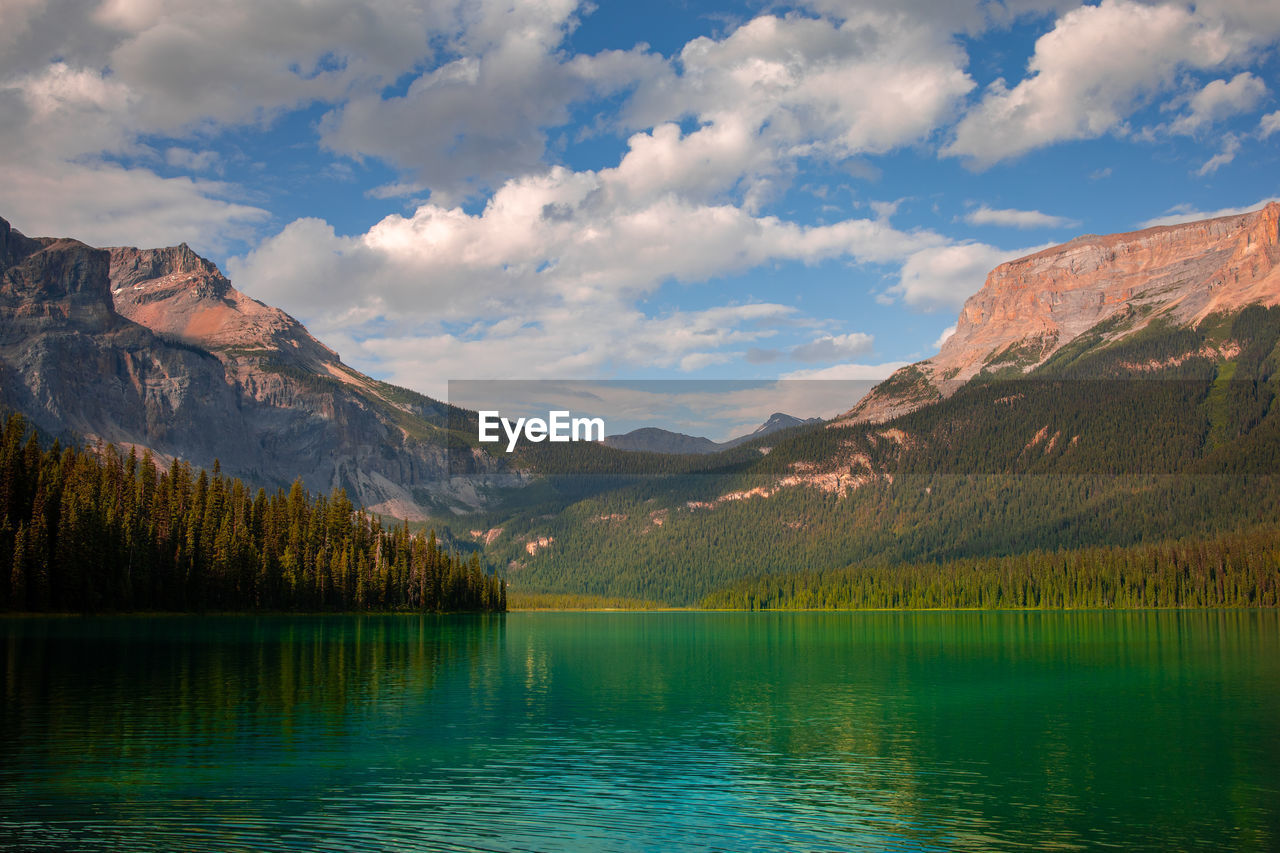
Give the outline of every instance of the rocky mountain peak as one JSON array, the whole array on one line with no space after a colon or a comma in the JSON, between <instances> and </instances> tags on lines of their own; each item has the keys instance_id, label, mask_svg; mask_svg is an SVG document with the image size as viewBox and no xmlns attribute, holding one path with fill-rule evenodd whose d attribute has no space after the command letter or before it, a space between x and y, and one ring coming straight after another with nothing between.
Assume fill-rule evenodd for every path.
<instances>
[{"instance_id":1,"label":"rocky mountain peak","mask_svg":"<svg viewBox=\"0 0 1280 853\"><path fill-rule=\"evenodd\" d=\"M266 357L316 366L339 361L338 355L309 334L299 322L281 310L266 305L238 291L216 266L184 244L161 249L109 248L111 289L116 310L123 316L158 333L192 343L226 357Z\"/></svg>"},{"instance_id":2,"label":"rocky mountain peak","mask_svg":"<svg viewBox=\"0 0 1280 853\"><path fill-rule=\"evenodd\" d=\"M114 247L107 250L111 253L111 277L114 288L132 286L145 281L154 281L173 276L185 276L192 280L215 285L216 290L224 290L231 285L214 263L198 255L185 242L173 247L154 249L140 249L129 247Z\"/></svg>"},{"instance_id":3,"label":"rocky mountain peak","mask_svg":"<svg viewBox=\"0 0 1280 853\"><path fill-rule=\"evenodd\" d=\"M0 217L0 272L15 264L41 248L43 244L39 241L27 237L12 228L9 222Z\"/></svg>"},{"instance_id":4,"label":"rocky mountain peak","mask_svg":"<svg viewBox=\"0 0 1280 853\"><path fill-rule=\"evenodd\" d=\"M884 421L937 399L985 370L1031 370L1084 333L1112 320L1111 340L1131 334L1157 319L1176 325L1194 325L1214 313L1232 313L1250 304L1280 304L1280 204L1272 203L1254 212L1112 235L1080 237L1058 246L1000 265L989 274L983 287L965 302L953 334L934 357L900 370L839 420Z\"/></svg>"},{"instance_id":5,"label":"rocky mountain peak","mask_svg":"<svg viewBox=\"0 0 1280 853\"><path fill-rule=\"evenodd\" d=\"M801 419L782 412L775 412L753 432L752 436L762 435L779 430L811 423L815 423L821 420L820 418Z\"/></svg>"},{"instance_id":6,"label":"rocky mountain peak","mask_svg":"<svg viewBox=\"0 0 1280 853\"><path fill-rule=\"evenodd\" d=\"M108 253L71 239L30 239L0 219L0 305L12 321L5 330L7 334L22 336L52 320L79 328L105 329L120 321L112 307L108 284Z\"/></svg>"}]
</instances>

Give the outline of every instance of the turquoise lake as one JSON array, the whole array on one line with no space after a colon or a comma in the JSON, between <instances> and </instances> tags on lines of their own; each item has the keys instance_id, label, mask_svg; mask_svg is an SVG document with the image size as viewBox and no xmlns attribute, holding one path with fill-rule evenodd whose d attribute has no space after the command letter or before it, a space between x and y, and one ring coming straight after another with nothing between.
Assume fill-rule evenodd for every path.
<instances>
[{"instance_id":1,"label":"turquoise lake","mask_svg":"<svg viewBox=\"0 0 1280 853\"><path fill-rule=\"evenodd\" d=\"M725 613L523 613L486 617L354 616L15 618L0 621L3 703L0 713L0 850L809 850L1280 849L1280 613L1182 612L729 614Z\"/></svg>"}]
</instances>

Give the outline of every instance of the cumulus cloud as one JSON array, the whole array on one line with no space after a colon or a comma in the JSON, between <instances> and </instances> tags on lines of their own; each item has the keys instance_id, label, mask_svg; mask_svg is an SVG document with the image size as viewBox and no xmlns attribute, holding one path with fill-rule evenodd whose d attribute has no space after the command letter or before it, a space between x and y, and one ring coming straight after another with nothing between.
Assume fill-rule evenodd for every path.
<instances>
[{"instance_id":1,"label":"cumulus cloud","mask_svg":"<svg viewBox=\"0 0 1280 853\"><path fill-rule=\"evenodd\" d=\"M7 120L0 129L10 161L20 157L67 158L126 150L133 142L134 136L127 126L127 115L136 98L129 88L103 71L77 69L60 60L46 65L38 71L0 81L0 102Z\"/></svg>"},{"instance_id":2,"label":"cumulus cloud","mask_svg":"<svg viewBox=\"0 0 1280 853\"><path fill-rule=\"evenodd\" d=\"M1058 141L1094 138L1119 129L1128 115L1152 96L1171 87L1182 69L1212 69L1244 56L1254 43L1254 31L1228 28L1211 7L1197 6L1194 10L1178 5L1149 5L1128 0L1105 0L1097 6L1082 6L1063 15L1052 30L1037 41L1026 78L1011 87L1002 79L991 84L978 104L958 123L953 140L942 153L966 158L980 168ZM1215 90L1208 99L1223 94Z\"/></svg>"},{"instance_id":3,"label":"cumulus cloud","mask_svg":"<svg viewBox=\"0 0 1280 853\"><path fill-rule=\"evenodd\" d=\"M35 229L99 240L152 244L177 238L209 250L248 236L265 212L236 198L246 193L217 183L183 178L162 179L144 165L159 160L195 175L216 166L215 156L206 149L167 144L160 155L141 139L211 137L232 124L265 124L282 112L317 102L337 101L383 86L431 58L434 34L460 30L462 3L403 4L397 0L282 0L270 3L245 3L238 0L103 0L92 5L61 0L38 3L20 1L0 4L0 135L6 158L0 169L0 204L7 215Z\"/></svg>"},{"instance_id":4,"label":"cumulus cloud","mask_svg":"<svg viewBox=\"0 0 1280 853\"><path fill-rule=\"evenodd\" d=\"M964 216L964 222L975 225L992 225L1025 229L1032 228L1063 227L1080 225L1079 221L1066 217L1052 215L1033 210L1003 209L994 209L984 204Z\"/></svg>"},{"instance_id":5,"label":"cumulus cloud","mask_svg":"<svg viewBox=\"0 0 1280 853\"><path fill-rule=\"evenodd\" d=\"M313 220L297 220L232 266L238 277L260 297L306 314L343 307L400 316L419 314L450 318L524 310L556 301L574 305L604 298L638 298L669 281L698 282L781 259L811 263L842 256L880 263L898 260L918 249L947 242L932 232L901 232L882 220L853 219L822 226L802 226L770 216L755 216L734 205L695 203L671 194L640 193L628 183L624 161L618 169L578 172L561 168L507 182L478 214L469 214L460 208L423 204L410 217L388 216L360 237L338 237L328 226Z\"/></svg>"},{"instance_id":6,"label":"cumulus cloud","mask_svg":"<svg viewBox=\"0 0 1280 853\"><path fill-rule=\"evenodd\" d=\"M1079 0L1002 0L994 3L983 0L951 0L943 4L935 0L807 0L806 7L840 20L856 11L871 9L909 15L915 18L931 20L940 30L951 33L977 34L994 27L1007 27L1019 18L1064 12L1079 5Z\"/></svg>"},{"instance_id":7,"label":"cumulus cloud","mask_svg":"<svg viewBox=\"0 0 1280 853\"><path fill-rule=\"evenodd\" d=\"M858 332L841 335L824 335L792 350L791 356L799 361L831 361L865 354L871 351L874 343L873 335Z\"/></svg>"},{"instance_id":8,"label":"cumulus cloud","mask_svg":"<svg viewBox=\"0 0 1280 853\"><path fill-rule=\"evenodd\" d=\"M110 111L124 133L163 133L221 124L259 121L277 111L318 100L332 100L391 82L430 55L430 34L459 28L460 3L406 4L390 0L366 0L358 5L341 0L283 0L271 3L244 3L237 0L105 0L87 13L78 3L52 2L42 9L30 4L4 4L23 34L21 49L0 52L0 78L25 87L29 91L61 87L54 95L66 101L68 83L79 84L78 99L92 97L91 86L125 100Z\"/></svg>"},{"instance_id":9,"label":"cumulus cloud","mask_svg":"<svg viewBox=\"0 0 1280 853\"><path fill-rule=\"evenodd\" d=\"M182 147L174 146L168 148L165 152L165 161L168 165L178 168L199 172L209 171L217 168L221 160L221 156L218 152L210 150L194 150Z\"/></svg>"},{"instance_id":10,"label":"cumulus cloud","mask_svg":"<svg viewBox=\"0 0 1280 853\"><path fill-rule=\"evenodd\" d=\"M326 116L321 126L322 143L330 150L357 158L375 157L411 174L413 183L433 192L442 203L499 184L506 178L541 169L547 155L548 129L568 124L570 105L585 98L611 94L663 69L663 59L640 49L570 57L559 50L562 41L577 26L578 0L557 0L534 4L482 2L469 5L464 27L448 43L453 59L418 75L401 95L385 97L378 89L358 94Z\"/></svg>"},{"instance_id":11,"label":"cumulus cloud","mask_svg":"<svg viewBox=\"0 0 1280 853\"><path fill-rule=\"evenodd\" d=\"M417 371L418 358L501 375L513 365L536 366L542 376L604 369L610 364L691 369L713 363L728 349L758 346L796 309L772 304L727 305L700 311L651 315L637 308L637 302L668 282L697 283L778 260L811 263L837 258L874 263L894 263L923 248L947 242L932 232L902 232L885 220L853 219L822 226L802 226L769 216L754 216L739 206L690 202L674 195L636 192L622 168L580 173L557 167L546 174L507 181L479 214L425 203L410 216L389 216L361 236L341 236L319 219L297 220L227 267L242 288L301 317L350 357L364 357L399 376ZM801 358L837 358L865 351L870 336L852 334L820 338L800 348ZM412 359L413 340L423 344ZM387 366L393 358L407 366ZM490 317L513 318L494 324Z\"/></svg>"},{"instance_id":12,"label":"cumulus cloud","mask_svg":"<svg viewBox=\"0 0 1280 853\"><path fill-rule=\"evenodd\" d=\"M380 328L376 325L362 328L346 325L323 338L337 348L347 362L398 383L438 396L444 393L446 380L511 378L534 379L605 375L624 368L694 370L736 357L740 348L773 335L773 328L794 315L793 307L760 303L648 315L627 304L601 302L568 309L554 305L538 308L516 321L505 319L477 322L458 329L418 328L399 334L359 335Z\"/></svg>"},{"instance_id":13,"label":"cumulus cloud","mask_svg":"<svg viewBox=\"0 0 1280 853\"><path fill-rule=\"evenodd\" d=\"M1220 151L1209 159L1197 170L1196 174L1202 177L1216 172L1219 168L1232 162L1240 148L1240 139L1232 134L1226 134L1222 139L1222 147Z\"/></svg>"},{"instance_id":14,"label":"cumulus cloud","mask_svg":"<svg viewBox=\"0 0 1280 853\"><path fill-rule=\"evenodd\" d=\"M773 195L796 158L845 159L859 154L883 152L926 136L948 118L973 84L963 69L965 58L941 31L925 22L883 12L860 12L841 23L797 15L760 15L720 39L697 37L669 60L642 47L569 58L556 49L575 24L576 3L564 1L539 7L537 17L508 9L492 20L515 16L503 26L486 26L491 42L472 32L459 41L462 57L416 78L403 96L384 98L372 92L353 99L325 119L324 144L347 155L378 157L409 172L446 204L463 192L532 170L546 159L549 129L566 124L571 104L586 97L631 92L612 128L631 131L627 169L642 183L701 197L737 189L754 209ZM693 118L693 129L682 133L680 121Z\"/></svg>"},{"instance_id":15,"label":"cumulus cloud","mask_svg":"<svg viewBox=\"0 0 1280 853\"><path fill-rule=\"evenodd\" d=\"M144 241L151 245L175 245L184 241L206 252L219 252L228 248L228 241L247 238L252 228L269 217L262 208L235 200L236 189L220 183L186 178L162 178L147 169L126 169L115 164L51 163L44 169L30 169L25 163L0 163L0 200L3 204L3 214L16 228L32 236L71 236L93 245L134 245Z\"/></svg>"},{"instance_id":16,"label":"cumulus cloud","mask_svg":"<svg viewBox=\"0 0 1280 853\"><path fill-rule=\"evenodd\" d=\"M1253 110L1266 96L1267 88L1264 82L1250 72L1242 72L1229 80L1213 80L1190 98L1188 112L1173 122L1169 129L1171 133L1192 134L1203 128L1235 115Z\"/></svg>"},{"instance_id":17,"label":"cumulus cloud","mask_svg":"<svg viewBox=\"0 0 1280 853\"><path fill-rule=\"evenodd\" d=\"M963 243L953 245L925 248L910 255L902 266L898 281L883 294L887 301L900 300L910 306L925 311L959 309L967 298L981 288L989 272L999 264L1034 252L1046 246L1012 250L1004 250L981 243Z\"/></svg>"},{"instance_id":18,"label":"cumulus cloud","mask_svg":"<svg viewBox=\"0 0 1280 853\"><path fill-rule=\"evenodd\" d=\"M946 35L923 19L869 10L849 12L842 22L796 15L756 17L721 40L701 36L685 45L667 73L642 79L623 114L624 123L653 130L649 141L632 138L630 148L637 161L660 168L669 182L688 179L704 194L738 187L751 205L753 200L767 199L786 178L786 170L801 157L840 161L862 154L881 153L924 138L955 113L961 98L975 85L964 70L965 57ZM697 129L682 135L674 123L687 116L696 119Z\"/></svg>"},{"instance_id":19,"label":"cumulus cloud","mask_svg":"<svg viewBox=\"0 0 1280 853\"><path fill-rule=\"evenodd\" d=\"M955 334L957 327L955 323L943 330L932 345L933 349L937 350L941 348L946 341Z\"/></svg>"},{"instance_id":20,"label":"cumulus cloud","mask_svg":"<svg viewBox=\"0 0 1280 853\"><path fill-rule=\"evenodd\" d=\"M1250 205L1235 207L1228 207L1210 211L1206 211L1189 204L1181 204L1172 208L1163 215L1149 219L1140 223L1138 227L1145 228L1150 227L1172 225L1207 219L1239 215L1255 211L1272 202L1280 202L1280 195L1262 199Z\"/></svg>"},{"instance_id":21,"label":"cumulus cloud","mask_svg":"<svg viewBox=\"0 0 1280 853\"><path fill-rule=\"evenodd\" d=\"M861 380L881 381L887 378L900 368L906 366L907 362L895 362L875 364L846 363L823 368L798 370L783 375L783 380L840 380L844 381ZM852 405L852 402L842 407L847 408ZM857 396L852 401L856 402Z\"/></svg>"},{"instance_id":22,"label":"cumulus cloud","mask_svg":"<svg viewBox=\"0 0 1280 853\"><path fill-rule=\"evenodd\" d=\"M341 0L282 0L270 3L244 3L237 0L176 0L160 3L143 0L107 0L83 25L94 24L116 38L103 60L117 78L140 98L134 118L149 130L171 129L211 120L236 123L255 120L272 111L317 100L333 100L360 88L388 83L428 56L430 34L455 28L460 8L451 3L406 4L389 0L366 0L358 5Z\"/></svg>"},{"instance_id":23,"label":"cumulus cloud","mask_svg":"<svg viewBox=\"0 0 1280 853\"><path fill-rule=\"evenodd\" d=\"M106 0L86 10L81 4L55 0L45 4L3 3L0 25L0 141L6 153L0 169L0 202L6 215L33 232L74 235L93 242L157 243L187 241L209 252L248 235L267 215L234 187L188 177L162 178L139 164L157 156L138 140L145 134L179 137L209 132L230 123L257 122L317 99L332 99L395 77L422 59L430 28L443 26L453 13L436 6L418 8L389 0L370 0L357 8L342 0L287 0L263 5L232 0ZM163 155L168 165L197 173L215 166L215 154L174 144Z\"/></svg>"},{"instance_id":24,"label":"cumulus cloud","mask_svg":"<svg viewBox=\"0 0 1280 853\"><path fill-rule=\"evenodd\" d=\"M1262 117L1259 124L1258 134L1260 138L1265 139L1269 138L1273 134L1280 130L1280 111L1276 111Z\"/></svg>"}]
</instances>

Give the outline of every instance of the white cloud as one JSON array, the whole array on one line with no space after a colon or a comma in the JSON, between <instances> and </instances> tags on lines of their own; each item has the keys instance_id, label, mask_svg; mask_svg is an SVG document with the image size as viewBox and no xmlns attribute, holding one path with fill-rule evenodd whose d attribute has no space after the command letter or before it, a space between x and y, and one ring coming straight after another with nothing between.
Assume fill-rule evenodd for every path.
<instances>
[{"instance_id":1,"label":"white cloud","mask_svg":"<svg viewBox=\"0 0 1280 853\"><path fill-rule=\"evenodd\" d=\"M133 143L133 135L127 128L127 115L137 97L128 88L105 72L74 68L61 61L47 64L40 71L0 81L0 101L6 120L0 128L0 139L4 140L8 161L21 157L66 158L127 150Z\"/></svg>"},{"instance_id":2,"label":"white cloud","mask_svg":"<svg viewBox=\"0 0 1280 853\"><path fill-rule=\"evenodd\" d=\"M1040 16L1051 13L1060 13L1079 5L1079 0L1003 0L995 3L984 0L949 0L943 4L936 0L807 0L806 7L838 19L842 19L858 11L873 9L888 13L896 13L931 21L939 30L951 33L977 34L992 28L1006 28L1016 20L1025 16Z\"/></svg>"},{"instance_id":3,"label":"white cloud","mask_svg":"<svg viewBox=\"0 0 1280 853\"><path fill-rule=\"evenodd\" d=\"M20 230L31 236L71 236L93 245L173 245L185 241L203 252L218 252L227 248L227 241L246 238L252 226L268 218L266 210L231 199L235 189L219 183L180 178L162 178L144 169L126 169L110 163L54 163L35 170L22 163L0 163L0 211Z\"/></svg>"},{"instance_id":4,"label":"white cloud","mask_svg":"<svg viewBox=\"0 0 1280 853\"><path fill-rule=\"evenodd\" d=\"M992 83L980 102L957 125L954 140L943 150L946 155L964 157L979 168L1058 141L1093 138L1118 129L1126 117L1148 98L1172 86L1180 69L1212 69L1246 54L1257 34L1243 29L1229 29L1202 6L1193 11L1179 5L1149 5L1128 0L1104 0L1100 5L1079 7L1060 17L1053 30L1037 40L1026 78L1011 88L1002 79Z\"/></svg>"},{"instance_id":5,"label":"white cloud","mask_svg":"<svg viewBox=\"0 0 1280 853\"><path fill-rule=\"evenodd\" d=\"M417 185L430 189L439 203L499 184L506 178L541 169L547 156L547 129L568 124L570 104L591 95L608 94L662 68L662 58L639 51L612 51L570 59L558 51L560 43L576 27L577 0L553 0L544 3L514 4L484 1L469 8L465 27L450 44L457 58L416 77L402 95L386 98L377 90L360 93L325 117L321 127L322 143L331 150L358 158L375 157L406 171Z\"/></svg>"},{"instance_id":6,"label":"white cloud","mask_svg":"<svg viewBox=\"0 0 1280 853\"><path fill-rule=\"evenodd\" d=\"M668 281L697 282L779 260L813 262L842 257L877 263L897 261L914 251L947 242L932 232L901 232L882 220L848 220L828 225L804 227L772 217L756 217L733 205L692 203L671 194L639 198L627 180L624 167L595 173L553 169L547 174L508 181L479 214L425 203L409 217L388 216L360 237L337 237L328 226L313 220L298 220L231 266L238 280L260 297L307 317L337 310L400 317L464 318L523 311L553 303L572 305L607 299L641 297Z\"/></svg>"},{"instance_id":7,"label":"white cloud","mask_svg":"<svg viewBox=\"0 0 1280 853\"><path fill-rule=\"evenodd\" d=\"M1242 72L1229 80L1213 80L1192 96L1189 102L1190 111L1170 124L1170 133L1191 134L1226 118L1254 109L1267 95L1267 87L1263 81L1249 72Z\"/></svg>"},{"instance_id":8,"label":"white cloud","mask_svg":"<svg viewBox=\"0 0 1280 853\"><path fill-rule=\"evenodd\" d=\"M886 291L886 297L899 299L911 307L927 311L941 309L958 310L968 297L980 289L990 271L999 264L1034 252L1048 246L1011 250L1005 250L981 243L962 243L951 245L926 248L912 254L902 266L898 282Z\"/></svg>"},{"instance_id":9,"label":"white cloud","mask_svg":"<svg viewBox=\"0 0 1280 853\"><path fill-rule=\"evenodd\" d=\"M165 152L165 160L168 165L197 172L209 171L218 167L222 158L218 152L210 150L194 150L176 146L168 148Z\"/></svg>"},{"instance_id":10,"label":"white cloud","mask_svg":"<svg viewBox=\"0 0 1280 853\"><path fill-rule=\"evenodd\" d=\"M925 22L870 12L851 15L839 26L819 18L760 16L721 40L697 38L683 48L678 61L682 71L673 96L664 104L668 116L691 112L713 122L729 114L753 113L759 126L768 121L767 133L779 133L781 142L802 146L798 152L844 158L857 153L885 151L928 134L956 105L956 100L974 87L963 67L964 55ZM637 94L638 112L662 100L643 88Z\"/></svg>"},{"instance_id":11,"label":"white cloud","mask_svg":"<svg viewBox=\"0 0 1280 853\"><path fill-rule=\"evenodd\" d=\"M1222 137L1222 149L1208 160L1197 170L1196 174L1202 177L1216 172L1219 168L1232 162L1240 149L1240 141L1234 134L1227 134Z\"/></svg>"},{"instance_id":12,"label":"white cloud","mask_svg":"<svg viewBox=\"0 0 1280 853\"><path fill-rule=\"evenodd\" d=\"M452 3L408 4L387 0L365 0L357 6L343 0L282 0L270 3L246 3L235 0L176 0L160 3L149 0L108 0L89 18L102 29L118 36L105 61L119 80L140 96L136 118L149 130L170 130L209 120L234 123L256 120L265 113L318 100L332 100L364 87L389 83L429 55L429 35L456 28L459 9Z\"/></svg>"},{"instance_id":13,"label":"white cloud","mask_svg":"<svg viewBox=\"0 0 1280 853\"><path fill-rule=\"evenodd\" d=\"M647 165L658 165L666 185L708 194L738 188L751 208L770 197L788 178L788 171L801 157L837 161L863 154L884 152L923 139L951 116L973 83L963 69L965 57L929 20L864 10L848 14L842 23L794 15L757 17L720 40L702 37L686 43L668 73L644 78L624 111L624 122L636 128L654 128L652 144L632 138L632 155ZM689 115L696 119L697 129L681 136L673 122Z\"/></svg>"},{"instance_id":14,"label":"white cloud","mask_svg":"<svg viewBox=\"0 0 1280 853\"><path fill-rule=\"evenodd\" d=\"M1256 211L1271 202L1280 202L1280 195L1262 199L1250 205L1235 207L1228 207L1210 211L1200 210L1189 204L1183 204L1175 206L1161 216L1152 218L1140 223L1139 227L1143 228L1172 225L1201 220L1239 215Z\"/></svg>"},{"instance_id":15,"label":"white cloud","mask_svg":"<svg viewBox=\"0 0 1280 853\"><path fill-rule=\"evenodd\" d=\"M835 365L825 368L798 370L783 375L783 380L867 380L880 381L887 378L894 372L902 367L906 366L907 362L888 362L879 364L863 364L851 363ZM842 410L847 409L850 404L843 406Z\"/></svg>"},{"instance_id":16,"label":"white cloud","mask_svg":"<svg viewBox=\"0 0 1280 853\"><path fill-rule=\"evenodd\" d=\"M258 121L278 111L318 100L330 101L391 82L430 56L432 33L456 31L460 26L461 3L404 4L395 0L364 0L358 5L342 0L280 0L270 3L247 3L237 0L104 0L88 11L80 4L53 2L38 10L24 3L14 16L24 37L14 50L0 51L0 81L42 76L53 57L74 77L98 77L127 95L128 103L112 112L123 132L173 133L220 124ZM6 3L6 25L12 3Z\"/></svg>"},{"instance_id":17,"label":"white cloud","mask_svg":"<svg viewBox=\"0 0 1280 853\"><path fill-rule=\"evenodd\" d=\"M859 154L882 152L922 139L949 117L973 84L963 69L964 55L932 24L886 13L860 12L841 24L797 15L756 17L721 39L695 38L669 61L643 48L566 58L556 48L575 23L575 3L559 1L532 18L495 26L489 43L471 33L459 40L462 58L417 77L404 95L385 99L373 91L355 98L325 119L322 136L330 149L355 156L375 156L406 170L436 193L435 201L448 204L464 192L534 170L547 158L548 130L568 123L570 104L587 97L632 91L618 120L605 125L637 131L628 142L628 160L619 167L639 190L673 191L699 199L736 189L752 210L773 196L797 158L845 159ZM695 128L682 134L678 121L693 117ZM502 18L482 11L478 19Z\"/></svg>"},{"instance_id":18,"label":"white cloud","mask_svg":"<svg viewBox=\"0 0 1280 853\"><path fill-rule=\"evenodd\" d=\"M322 339L337 348L347 362L399 384L438 396L444 393L446 380L511 378L532 379L603 375L620 368L696 370L734 357L722 349L739 347L772 335L774 326L787 320L795 310L787 306L756 303L650 316L630 306L614 302L576 306L573 310L552 306L533 310L515 322L502 320L478 323L462 331L412 330L405 334L381 335L358 340L351 334L359 329L349 325Z\"/></svg>"},{"instance_id":19,"label":"white cloud","mask_svg":"<svg viewBox=\"0 0 1280 853\"><path fill-rule=\"evenodd\" d=\"M1280 130L1280 110L1266 115L1260 120L1258 134L1260 138L1265 139L1269 138L1273 134Z\"/></svg>"},{"instance_id":20,"label":"white cloud","mask_svg":"<svg viewBox=\"0 0 1280 853\"><path fill-rule=\"evenodd\" d=\"M833 361L867 353L872 349L874 342L874 335L856 332L842 335L825 335L793 349L791 353L792 357L801 361Z\"/></svg>"},{"instance_id":21,"label":"white cloud","mask_svg":"<svg viewBox=\"0 0 1280 853\"><path fill-rule=\"evenodd\" d=\"M957 326L955 323L943 330L937 339L932 343L932 348L936 350L940 349L947 340L956 332Z\"/></svg>"},{"instance_id":22,"label":"white cloud","mask_svg":"<svg viewBox=\"0 0 1280 853\"><path fill-rule=\"evenodd\" d=\"M393 0L368 0L357 7L343 0L283 0L271 3L244 3L237 0L107 0L91 5L54 0L46 4L0 3L0 146L6 153L0 169L0 209L22 227L39 233L70 234L92 242L153 244L185 240L208 251L247 237L266 212L243 201L244 190L186 177L165 179L138 164L164 159L171 166L198 173L217 165L212 152L170 144L156 152L138 141L144 135L176 138L213 135L230 123L265 122L278 112L318 100L331 100L391 80L424 59L432 29L454 26L455 10L447 4L418 7Z\"/></svg>"},{"instance_id":23,"label":"white cloud","mask_svg":"<svg viewBox=\"0 0 1280 853\"><path fill-rule=\"evenodd\" d=\"M1003 209L994 209L984 204L964 216L964 222L975 225L992 225L1019 228L1039 228L1077 226L1079 222L1070 218L1052 215L1033 210Z\"/></svg>"},{"instance_id":24,"label":"white cloud","mask_svg":"<svg viewBox=\"0 0 1280 853\"><path fill-rule=\"evenodd\" d=\"M922 249L947 243L934 232L900 232L884 219L853 219L820 226L802 226L724 203L699 203L633 185L625 157L619 168L580 173L556 167L545 174L507 181L478 214L434 204L422 204L410 217L388 216L363 235L344 237L320 220L297 220L227 267L239 287L298 316L357 365L420 388L424 371L434 376L503 376L522 369L535 376L598 375L613 366L694 369L720 361L771 336L782 321L818 324L790 307L772 304L725 305L693 312L649 313L639 302L669 281L694 284L780 260L810 263L833 259L872 263L895 263ZM835 359L866 351L871 336L855 333L821 337L799 348L800 357Z\"/></svg>"}]
</instances>

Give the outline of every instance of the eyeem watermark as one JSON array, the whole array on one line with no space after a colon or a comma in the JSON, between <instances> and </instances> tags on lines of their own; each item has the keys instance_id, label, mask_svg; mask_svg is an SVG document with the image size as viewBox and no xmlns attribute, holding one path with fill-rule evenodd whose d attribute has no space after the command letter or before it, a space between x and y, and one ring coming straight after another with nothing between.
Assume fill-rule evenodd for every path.
<instances>
[{"instance_id":1,"label":"eyeem watermark","mask_svg":"<svg viewBox=\"0 0 1280 853\"><path fill-rule=\"evenodd\" d=\"M572 417L568 410L549 410L547 419L518 417L514 423L495 410L478 411L478 440L489 444L503 440L498 428L507 436L506 452L513 452L521 436L527 441L536 443L545 440L552 442L591 441L602 441L605 437L605 424L602 418Z\"/></svg>"}]
</instances>

